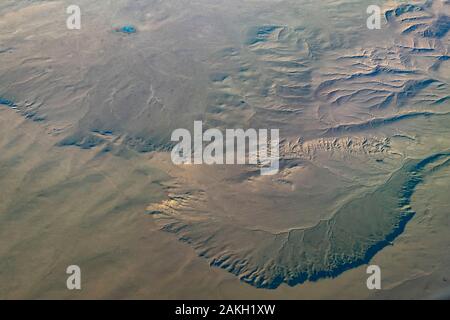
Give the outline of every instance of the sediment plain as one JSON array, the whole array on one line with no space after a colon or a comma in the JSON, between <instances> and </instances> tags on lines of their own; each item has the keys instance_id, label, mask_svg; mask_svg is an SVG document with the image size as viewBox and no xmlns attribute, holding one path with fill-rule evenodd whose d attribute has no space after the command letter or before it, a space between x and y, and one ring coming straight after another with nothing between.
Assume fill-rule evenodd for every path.
<instances>
[{"instance_id":1,"label":"sediment plain","mask_svg":"<svg viewBox=\"0 0 450 320\"><path fill-rule=\"evenodd\" d=\"M450 187L450 53L450 1L379 1L383 15L381 31L366 28L368 1L271 1L233 0L159 1L155 0L79 1L82 12L82 30L68 30L65 26L67 1L3 1L0 6L0 298L294 298L430 298L447 290L450 273L450 205L447 198ZM177 128L192 129L194 120L203 120L207 128L280 128L280 172L273 176L260 176L258 166L199 165L177 166L170 161L170 133ZM65 268L74 263L83 269L83 290L74 293L65 288ZM365 269L369 263L382 267L383 291L367 290ZM135 26L136 33L116 32L123 26Z\"/></svg>"}]
</instances>

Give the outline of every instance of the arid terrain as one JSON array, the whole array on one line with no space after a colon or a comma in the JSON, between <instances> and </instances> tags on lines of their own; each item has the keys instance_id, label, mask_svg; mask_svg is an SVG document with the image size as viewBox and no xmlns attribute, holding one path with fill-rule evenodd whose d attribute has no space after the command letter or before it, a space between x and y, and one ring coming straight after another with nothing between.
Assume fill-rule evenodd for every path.
<instances>
[{"instance_id":1,"label":"arid terrain","mask_svg":"<svg viewBox=\"0 0 450 320\"><path fill-rule=\"evenodd\" d=\"M450 295L450 55L450 2L446 0L422 1L310 0L133 0L77 1L83 15L80 31L66 28L68 0L43 1L3 0L0 4L0 299L26 298L101 299L426 299ZM195 120L202 120L207 128L280 128L280 171L274 176L262 176L257 165L174 165L171 160L171 133L178 128L192 129ZM77 264L82 270L82 291L66 289L66 267ZM382 268L382 290L369 290L366 285L368 264ZM382 10L381 29L370 30L366 25L368 5L379 5ZM133 32L122 32L124 26L133 26Z\"/></svg>"}]
</instances>

